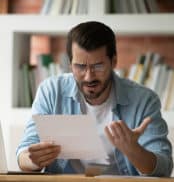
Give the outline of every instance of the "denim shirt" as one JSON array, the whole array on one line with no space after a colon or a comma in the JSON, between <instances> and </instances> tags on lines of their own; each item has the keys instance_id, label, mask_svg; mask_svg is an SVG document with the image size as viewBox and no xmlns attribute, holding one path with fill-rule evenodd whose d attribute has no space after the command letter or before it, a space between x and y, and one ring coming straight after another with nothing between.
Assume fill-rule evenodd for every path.
<instances>
[{"instance_id":1,"label":"denim shirt","mask_svg":"<svg viewBox=\"0 0 174 182\"><path fill-rule=\"evenodd\" d=\"M115 101L112 107L113 117L113 121L122 120L126 123L129 128L133 129L139 126L145 117L149 116L152 118L152 122L148 126L144 132L140 137L138 141L140 145L144 147L147 150L152 152L156 155L157 161L154 171L150 174L141 174L131 163L124 154L123 154L115 147L115 158L117 166L121 175L139 175L162 176L170 176L173 167L172 154L172 150L170 142L167 138L168 130L166 123L162 117L160 112L161 106L160 101L157 95L151 90L126 79L122 79L113 73L113 82L115 97ZM80 94L74 78L72 73L68 73L57 77L51 77L42 82L39 87L34 101L32 107L32 115L37 114L65 114L69 115L78 114L82 114L80 106ZM24 135L18 147L16 152L18 157L23 150L27 149L29 145L36 143L40 141L37 133L34 121L31 119L28 120ZM69 160L58 159L58 161L55 160L51 165L46 168L47 172L56 173L64 173L75 172L67 167L69 166Z\"/></svg>"}]
</instances>

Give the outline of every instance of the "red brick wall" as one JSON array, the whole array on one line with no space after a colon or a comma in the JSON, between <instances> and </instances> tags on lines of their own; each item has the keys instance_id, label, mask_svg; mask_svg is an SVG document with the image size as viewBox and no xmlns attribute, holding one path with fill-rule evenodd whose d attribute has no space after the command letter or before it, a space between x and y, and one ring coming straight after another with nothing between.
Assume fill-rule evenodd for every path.
<instances>
[{"instance_id":1,"label":"red brick wall","mask_svg":"<svg viewBox=\"0 0 174 182\"><path fill-rule=\"evenodd\" d=\"M118 58L118 62L117 67L120 68L126 68L130 67L130 65L136 61L136 58L138 54L142 54L147 52L148 51L156 52L163 56L166 63L174 67L174 36L151 36L153 37L145 36L118 36L117 39L117 46Z\"/></svg>"},{"instance_id":2,"label":"red brick wall","mask_svg":"<svg viewBox=\"0 0 174 182\"><path fill-rule=\"evenodd\" d=\"M148 51L154 52L159 54L164 57L164 61L168 64L174 68L174 36L124 36L117 36L117 68L129 68L131 64L135 63L136 59L139 54L144 54ZM59 56L61 52L65 52L66 48L65 46L66 44L66 40L65 36L57 36L51 38L51 51L53 55L55 61L58 62L59 60Z\"/></svg>"},{"instance_id":3,"label":"red brick wall","mask_svg":"<svg viewBox=\"0 0 174 182\"><path fill-rule=\"evenodd\" d=\"M9 13L17 13L22 14L39 13L41 9L43 2L43 0L9 0Z\"/></svg>"}]
</instances>

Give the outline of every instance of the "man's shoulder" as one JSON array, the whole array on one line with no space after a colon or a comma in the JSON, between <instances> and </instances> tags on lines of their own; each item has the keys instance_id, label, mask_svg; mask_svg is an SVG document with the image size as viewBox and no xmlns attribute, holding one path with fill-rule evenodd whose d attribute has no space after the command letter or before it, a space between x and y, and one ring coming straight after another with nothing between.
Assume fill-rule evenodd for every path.
<instances>
[{"instance_id":1,"label":"man's shoulder","mask_svg":"<svg viewBox=\"0 0 174 182\"><path fill-rule=\"evenodd\" d=\"M120 82L120 83L122 86L121 88L126 90L129 96L142 97L149 97L147 96L154 97L158 97L158 96L154 91L149 88L148 88L143 85L139 84L134 81L132 81L128 79L123 78L119 78Z\"/></svg>"},{"instance_id":2,"label":"man's shoulder","mask_svg":"<svg viewBox=\"0 0 174 182\"><path fill-rule=\"evenodd\" d=\"M41 84L41 86L51 86L51 87L56 85L57 87L57 85L61 86L65 86L70 84L74 84L75 82L74 83L74 78L72 74L73 73L66 73L56 76L52 76L44 80Z\"/></svg>"},{"instance_id":3,"label":"man's shoulder","mask_svg":"<svg viewBox=\"0 0 174 182\"><path fill-rule=\"evenodd\" d=\"M72 73L64 73L66 74L62 74L58 76L52 76L44 80L40 85L41 86L39 86L41 90L51 93L50 92L58 93L57 92L61 93L70 91L71 89L71 88L75 87L75 81L73 76Z\"/></svg>"}]
</instances>

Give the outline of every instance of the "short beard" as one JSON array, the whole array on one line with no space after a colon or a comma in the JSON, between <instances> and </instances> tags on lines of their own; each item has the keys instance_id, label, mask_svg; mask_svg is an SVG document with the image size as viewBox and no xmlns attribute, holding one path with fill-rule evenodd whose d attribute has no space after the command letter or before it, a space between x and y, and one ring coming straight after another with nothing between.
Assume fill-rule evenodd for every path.
<instances>
[{"instance_id":1,"label":"short beard","mask_svg":"<svg viewBox=\"0 0 174 182\"><path fill-rule=\"evenodd\" d=\"M78 83L76 80L78 87L82 93L85 99L88 100L96 99L100 97L109 86L112 80L112 71L110 75L108 78L107 78L103 84L103 86L100 91L96 93L92 91L87 94L83 92L82 87L83 89L83 85L89 84L89 85L93 83L102 83L98 80L94 80L90 82L84 82Z\"/></svg>"}]
</instances>

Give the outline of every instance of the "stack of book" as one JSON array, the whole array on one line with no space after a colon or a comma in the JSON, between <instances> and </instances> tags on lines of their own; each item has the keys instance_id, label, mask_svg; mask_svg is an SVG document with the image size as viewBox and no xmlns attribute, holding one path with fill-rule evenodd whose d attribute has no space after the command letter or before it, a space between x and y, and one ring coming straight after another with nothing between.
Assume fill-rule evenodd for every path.
<instances>
[{"instance_id":1,"label":"stack of book","mask_svg":"<svg viewBox=\"0 0 174 182\"><path fill-rule=\"evenodd\" d=\"M29 61L27 62L22 62L20 66L20 71L19 78L18 80L20 85L18 93L18 106L21 107L30 107L35 96L38 87L41 82L50 76L52 76L64 73L69 72L69 60L67 55L63 52L57 53L58 58L56 59L55 55L53 55L53 49L51 45L51 37L47 35L39 34L40 35L33 34L35 35L31 35L30 42L30 54ZM54 43L54 48L60 48L62 52L64 50L63 49L60 45L56 45L56 43Z\"/></svg>"},{"instance_id":2,"label":"stack of book","mask_svg":"<svg viewBox=\"0 0 174 182\"><path fill-rule=\"evenodd\" d=\"M161 55L157 53L147 52L146 54L137 56L137 60L135 64L132 65L128 71L122 70L124 69L116 70L115 70L117 74L118 74L122 77L124 77L134 81L147 87L155 91L158 95L161 100L163 110L174 110L174 69L168 65L164 63L164 59Z\"/></svg>"}]
</instances>

